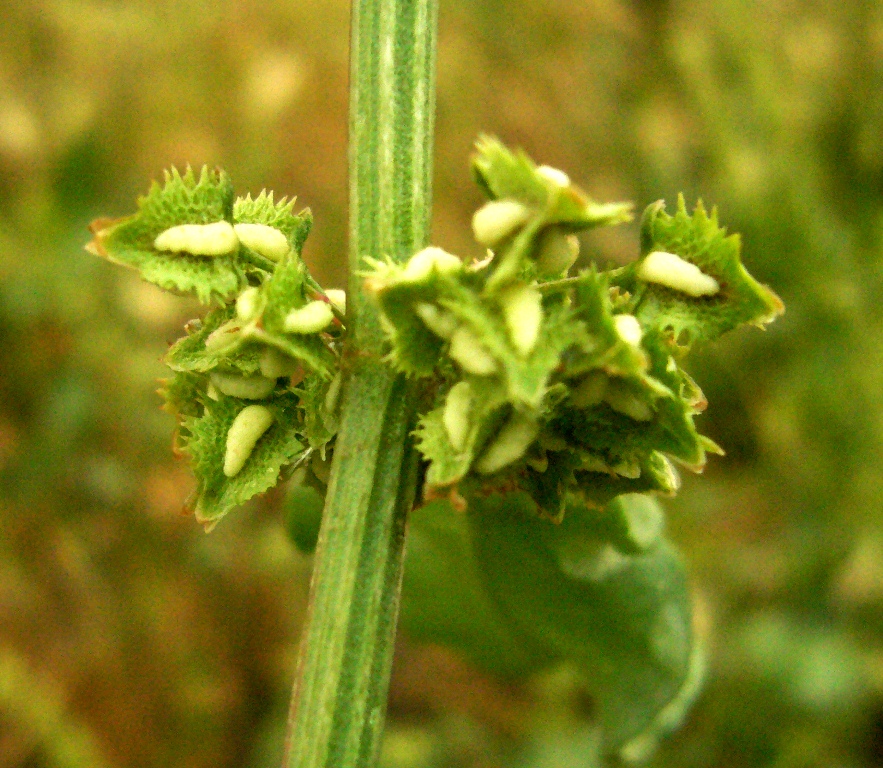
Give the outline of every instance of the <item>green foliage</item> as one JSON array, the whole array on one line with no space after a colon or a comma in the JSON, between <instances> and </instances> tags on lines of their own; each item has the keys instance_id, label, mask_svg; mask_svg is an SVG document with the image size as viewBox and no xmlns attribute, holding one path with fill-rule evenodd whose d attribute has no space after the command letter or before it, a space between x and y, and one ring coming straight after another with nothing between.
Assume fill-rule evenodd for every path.
<instances>
[{"instance_id":1,"label":"green foliage","mask_svg":"<svg viewBox=\"0 0 883 768\"><path fill-rule=\"evenodd\" d=\"M566 662L577 666L595 700L604 749L638 757L651 750L658 736L678 725L701 679L701 655L692 636L689 594L681 559L663 537L664 514L648 493L673 495L679 483L672 461L701 472L708 452L721 450L696 430L693 418L706 407L703 393L682 367L690 339L713 339L740 324L769 322L783 309L776 295L749 276L740 263L738 238L726 234L700 204L690 217L682 197L673 217L657 202L643 216L641 258L626 268L600 273L595 266L567 276L578 252L574 232L629 220L629 204L595 204L561 171L536 164L490 137L479 140L473 170L491 200L475 213L472 230L489 257L469 264L437 247L422 249L403 264L366 258L365 285L378 302L392 367L425 381L426 405L413 436L426 464L424 495L459 500L465 515L438 501L415 513L405 585L405 622L415 636L458 646L477 663L510 677ZM201 300L223 300L171 347L165 361L176 374L162 388L167 410L179 419L178 446L190 459L198 483L191 506L208 531L227 513L309 460L288 496L288 530L306 553L315 547L329 459L337 431L341 348L346 341L341 318L298 256L311 219L265 193L234 202L225 174L172 173L141 202L139 213L111 226L98 226L92 249L171 289L192 291ZM192 226L220 222L221 246L213 244L214 231Z\"/></svg>"},{"instance_id":2,"label":"green foliage","mask_svg":"<svg viewBox=\"0 0 883 768\"><path fill-rule=\"evenodd\" d=\"M523 675L567 660L577 665L598 702L607 749L614 752L637 740L650 740L679 724L672 711L679 706L681 715L696 691L694 675L701 656L690 634L691 611L686 578L679 556L662 536L661 509L645 496L624 496L600 511L573 504L561 525L551 525L534 514L528 497L515 493L472 498L467 515L454 513L446 503L434 502L414 513L405 574L403 623L412 636L457 646L477 663L506 676ZM658 720L659 713L670 707L666 724Z\"/></svg>"},{"instance_id":3,"label":"green foliage","mask_svg":"<svg viewBox=\"0 0 883 768\"><path fill-rule=\"evenodd\" d=\"M537 166L522 153L510 151L494 139L480 139L473 165L479 182L493 199L476 213L473 223L477 239L491 247L490 258L469 265L435 247L419 252L405 265L371 261L366 284L379 300L392 348L390 360L408 375L438 377L436 407L422 417L417 430L418 446L429 463L426 482L434 490L473 479L480 484L527 491L541 516L560 521L570 494L600 506L623 492L673 493L678 483L670 459L698 472L705 466L706 451L720 449L697 432L692 418L706 407L702 393L681 366L686 349L677 340L685 330L694 338L713 338L741 323L767 323L782 310L778 297L747 275L739 260L737 237L727 237L700 205L690 218L681 199L676 217L667 217L659 203L650 207L643 220L643 255L665 248L681 268L711 272L722 286L715 296L699 298L637 278L643 260L610 274L588 269L571 278L542 272L541 265L549 237L626 219L628 205L597 205L584 196L561 171Z\"/></svg>"},{"instance_id":4,"label":"green foliage","mask_svg":"<svg viewBox=\"0 0 883 768\"><path fill-rule=\"evenodd\" d=\"M143 278L175 292L191 292L202 302L230 301L210 310L203 319L188 324L187 333L170 348L165 361L176 374L160 389L167 410L180 420L176 446L189 456L198 485L190 503L198 520L209 530L229 511L277 484L283 470L305 455L307 446L321 448L333 438L336 426L333 416L314 409L306 413L300 398L311 404L317 391L326 394L336 366L342 324L326 309L327 323L307 332L291 324L288 318L308 305L330 306L298 255L311 226L310 212L292 213L294 200L274 202L272 192L234 200L233 187L226 174L203 169L198 180L189 167L186 173L167 172L164 187L154 184L147 196L139 201L139 213L113 223L100 220L93 225L92 252L138 270ZM183 226L212 224L223 220L231 226L223 231L233 244L228 254L208 255L179 250L177 240L173 252L157 248L158 236ZM272 424L259 438L240 468L226 459L236 448L230 431L238 414L258 400L272 412ZM252 237L246 247L233 225L260 225L257 235L271 238L269 247ZM197 229L193 249L205 251L203 230Z\"/></svg>"}]
</instances>

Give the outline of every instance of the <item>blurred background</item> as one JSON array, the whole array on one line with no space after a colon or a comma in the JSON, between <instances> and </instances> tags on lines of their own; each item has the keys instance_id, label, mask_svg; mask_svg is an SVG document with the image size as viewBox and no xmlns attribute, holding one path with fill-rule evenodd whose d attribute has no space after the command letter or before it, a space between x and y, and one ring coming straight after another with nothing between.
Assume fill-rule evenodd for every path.
<instances>
[{"instance_id":1,"label":"blurred background","mask_svg":"<svg viewBox=\"0 0 883 768\"><path fill-rule=\"evenodd\" d=\"M331 288L345 282L348 6L339 0L0 0L0 768L269 768L277 764L311 565L285 535L283 492L276 491L233 514L209 536L180 509L193 484L186 465L171 456L172 419L160 411L156 389L165 348L200 309L82 251L90 218L132 213L135 200L169 164L222 164L242 194L266 187L312 207L316 224L304 254L318 280ZM468 222L480 199L467 170L471 144L482 130L525 148L537 161L564 168L598 200L673 201L678 192L719 205L722 221L743 234L744 262L784 298L788 313L764 332L746 328L695 354L691 369L712 403L700 427L728 450L668 504L670 533L684 551L693 578L697 623L710 652L708 683L685 727L664 743L652 766L883 767L883 220L883 3L872 0L550 0L442 0L433 240L454 253L475 253ZM588 702L566 671L506 685L469 666L452 652L400 639L395 665L383 768L580 768L589 764ZM633 224L583 237L583 260L621 264L637 255L637 226Z\"/></svg>"}]
</instances>

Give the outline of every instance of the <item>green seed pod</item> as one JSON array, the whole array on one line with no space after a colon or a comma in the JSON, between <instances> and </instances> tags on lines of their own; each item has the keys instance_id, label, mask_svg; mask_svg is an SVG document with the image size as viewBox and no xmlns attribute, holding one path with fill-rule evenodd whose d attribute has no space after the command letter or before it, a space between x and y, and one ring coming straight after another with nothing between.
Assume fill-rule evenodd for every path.
<instances>
[{"instance_id":1,"label":"green seed pod","mask_svg":"<svg viewBox=\"0 0 883 768\"><path fill-rule=\"evenodd\" d=\"M343 378L340 371L334 377L331 382L326 393L323 403L325 410L328 414L333 414L337 411Z\"/></svg>"},{"instance_id":2,"label":"green seed pod","mask_svg":"<svg viewBox=\"0 0 883 768\"><path fill-rule=\"evenodd\" d=\"M154 241L154 248L159 251L179 253L183 252L198 256L218 256L228 254L236 250L239 244L238 238L231 224L226 221L219 221L209 224L185 224L169 228L158 235Z\"/></svg>"},{"instance_id":3,"label":"green seed pod","mask_svg":"<svg viewBox=\"0 0 883 768\"><path fill-rule=\"evenodd\" d=\"M562 170L546 165L541 165L536 169L538 174L551 183L560 188L564 188L569 187L571 182L569 176Z\"/></svg>"},{"instance_id":4,"label":"green seed pod","mask_svg":"<svg viewBox=\"0 0 883 768\"><path fill-rule=\"evenodd\" d=\"M574 407L584 409L592 407L601 403L607 390L608 376L601 371L591 371L571 392L571 402Z\"/></svg>"},{"instance_id":5,"label":"green seed pod","mask_svg":"<svg viewBox=\"0 0 883 768\"><path fill-rule=\"evenodd\" d=\"M234 231L243 245L268 259L278 262L290 251L290 245L284 233L277 229L263 224L249 223L240 223L233 226Z\"/></svg>"},{"instance_id":6,"label":"green seed pod","mask_svg":"<svg viewBox=\"0 0 883 768\"><path fill-rule=\"evenodd\" d=\"M578 238L574 235L564 233L559 227L547 227L539 237L537 249L537 265L539 272L545 275L558 274L565 272L575 263L579 255L580 245Z\"/></svg>"},{"instance_id":7,"label":"green seed pod","mask_svg":"<svg viewBox=\"0 0 883 768\"><path fill-rule=\"evenodd\" d=\"M241 470L250 456L257 442L270 427L273 423L274 417L270 409L261 405L249 405L237 414L227 434L226 449L223 471L226 476L231 478L236 476Z\"/></svg>"},{"instance_id":8,"label":"green seed pod","mask_svg":"<svg viewBox=\"0 0 883 768\"><path fill-rule=\"evenodd\" d=\"M217 328L206 338L205 345L206 350L210 352L219 352L235 343L238 339L242 328L242 322L237 319L228 321Z\"/></svg>"}]
</instances>

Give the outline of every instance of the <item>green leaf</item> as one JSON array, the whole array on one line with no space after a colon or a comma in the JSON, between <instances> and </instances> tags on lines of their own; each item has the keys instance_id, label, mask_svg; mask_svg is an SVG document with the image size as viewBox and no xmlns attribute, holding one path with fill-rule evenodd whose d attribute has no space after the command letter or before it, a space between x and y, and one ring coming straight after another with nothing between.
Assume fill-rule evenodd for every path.
<instances>
[{"instance_id":1,"label":"green leaf","mask_svg":"<svg viewBox=\"0 0 883 768\"><path fill-rule=\"evenodd\" d=\"M407 634L417 640L440 643L456 648L480 667L505 677L519 677L556 661L542 646L535 647L512 629L487 592L484 576L475 557L472 523L465 514L454 511L446 501L435 501L413 511L410 517L402 593L401 624Z\"/></svg>"},{"instance_id":2,"label":"green leaf","mask_svg":"<svg viewBox=\"0 0 883 768\"><path fill-rule=\"evenodd\" d=\"M247 271L239 259L238 248L229 254L210 257L159 251L154 248L154 241L159 234L172 227L184 224L206 224L232 220L233 190L229 177L222 171L211 171L205 166L197 179L189 166L182 176L175 168L165 173L164 186L154 183L147 195L139 200L139 213L117 220L98 220L91 225L95 237L88 247L93 252L113 262L136 269L144 279L165 289L181 293L192 293L203 303L228 300L245 286Z\"/></svg>"},{"instance_id":3,"label":"green leaf","mask_svg":"<svg viewBox=\"0 0 883 768\"><path fill-rule=\"evenodd\" d=\"M191 331L172 345L166 354L165 363L174 370L179 371L208 372L219 367L235 370L244 375L252 375L258 373L260 368L259 360L262 349L260 345L244 343L236 329L241 329L245 324L236 322L236 310L232 305L211 310L201 321L191 323ZM206 346L206 342L213 333L226 324L229 331L230 343L222 347Z\"/></svg>"},{"instance_id":4,"label":"green leaf","mask_svg":"<svg viewBox=\"0 0 883 768\"><path fill-rule=\"evenodd\" d=\"M285 393L260 402L273 412L275 421L258 441L240 472L233 477L227 477L223 472L228 431L239 412L251 402L220 395L217 401L204 397L200 400L204 410L200 416L185 416L182 424L184 451L189 455L198 484L195 496L195 511L197 520L209 530L228 512L254 496L267 490L277 483L282 467L293 462L305 449L300 439L302 424L296 394Z\"/></svg>"},{"instance_id":5,"label":"green leaf","mask_svg":"<svg viewBox=\"0 0 883 768\"><path fill-rule=\"evenodd\" d=\"M304 415L304 436L311 447L323 450L336 434L339 428L339 402L341 382L341 377L339 373L331 381L315 375L307 376L302 383L301 405Z\"/></svg>"},{"instance_id":6,"label":"green leaf","mask_svg":"<svg viewBox=\"0 0 883 768\"><path fill-rule=\"evenodd\" d=\"M641 236L641 259L614 274L612 282L635 296L636 305L634 313L644 325L670 331L679 341L712 340L746 322L762 327L784 311L781 300L772 290L756 281L743 267L740 257L741 244L738 235L726 236L726 230L719 226L715 208L709 217L700 201L692 216L688 214L684 199L680 195L675 216L666 214L662 200L648 207L642 219ZM715 280L720 288L715 294L695 296L657 282L648 282L640 278L641 266L650 254L658 251L673 254Z\"/></svg>"},{"instance_id":7,"label":"green leaf","mask_svg":"<svg viewBox=\"0 0 883 768\"><path fill-rule=\"evenodd\" d=\"M531 645L544 648L549 658L566 658L580 665L597 702L607 750L615 750L647 729L663 709L678 697L688 676L693 647L689 593L681 560L671 545L661 540L638 555L625 555L600 536L592 518L572 509L559 526L536 518L524 493L470 499L469 516L477 564L487 591L508 625Z\"/></svg>"}]
</instances>

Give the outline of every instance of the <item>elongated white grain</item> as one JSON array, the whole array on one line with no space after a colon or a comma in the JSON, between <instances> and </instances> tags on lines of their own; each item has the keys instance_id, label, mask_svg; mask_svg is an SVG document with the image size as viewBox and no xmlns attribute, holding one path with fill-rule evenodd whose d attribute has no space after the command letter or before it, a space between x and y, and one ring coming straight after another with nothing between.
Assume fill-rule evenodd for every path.
<instances>
[{"instance_id":1,"label":"elongated white grain","mask_svg":"<svg viewBox=\"0 0 883 768\"><path fill-rule=\"evenodd\" d=\"M213 371L209 375L210 380L217 390L226 395L237 398L258 400L266 398L271 393L275 386L275 379L265 377L261 375L245 376L236 374Z\"/></svg>"},{"instance_id":2,"label":"elongated white grain","mask_svg":"<svg viewBox=\"0 0 883 768\"><path fill-rule=\"evenodd\" d=\"M300 334L311 334L324 330L334 319L333 310L329 304L320 300L315 300L297 309L292 310L285 318L283 326L286 332Z\"/></svg>"},{"instance_id":3,"label":"elongated white grain","mask_svg":"<svg viewBox=\"0 0 883 768\"><path fill-rule=\"evenodd\" d=\"M154 248L159 251L178 253L184 252L195 256L221 256L235 251L238 247L239 241L232 225L226 221L220 221L208 224L185 224L169 228L158 235L154 241Z\"/></svg>"},{"instance_id":4,"label":"elongated white grain","mask_svg":"<svg viewBox=\"0 0 883 768\"><path fill-rule=\"evenodd\" d=\"M487 247L494 247L525 224L530 217L530 209L521 203L514 200L495 200L487 203L475 212L472 221L473 232L477 242Z\"/></svg>"},{"instance_id":5,"label":"elongated white grain","mask_svg":"<svg viewBox=\"0 0 883 768\"><path fill-rule=\"evenodd\" d=\"M273 227L267 225L254 223L237 223L233 228L241 243L257 253L273 261L279 261L289 252L290 246L287 238L283 232Z\"/></svg>"},{"instance_id":6,"label":"elongated white grain","mask_svg":"<svg viewBox=\"0 0 883 768\"><path fill-rule=\"evenodd\" d=\"M232 478L240 472L253 451L257 442L270 427L273 423L274 419L272 412L266 407L261 405L249 405L237 414L227 434L226 449L223 471L226 476Z\"/></svg>"},{"instance_id":7,"label":"elongated white grain","mask_svg":"<svg viewBox=\"0 0 883 768\"><path fill-rule=\"evenodd\" d=\"M536 345L543 317L542 296L536 288L528 285L521 285L506 290L501 296L500 301L503 309L504 319L511 339L517 351L523 356L527 356Z\"/></svg>"},{"instance_id":8,"label":"elongated white grain","mask_svg":"<svg viewBox=\"0 0 883 768\"><path fill-rule=\"evenodd\" d=\"M474 401L474 393L470 384L465 381L460 381L452 387L447 396L443 413L443 423L452 447L458 451L462 451L465 447L471 425L471 417Z\"/></svg>"},{"instance_id":9,"label":"elongated white grain","mask_svg":"<svg viewBox=\"0 0 883 768\"><path fill-rule=\"evenodd\" d=\"M522 457L527 449L536 438L539 431L539 426L536 420L516 412L503 427L490 445L475 465L475 470L481 474L492 474Z\"/></svg>"},{"instance_id":10,"label":"elongated white grain","mask_svg":"<svg viewBox=\"0 0 883 768\"><path fill-rule=\"evenodd\" d=\"M653 251L645 257L638 267L637 276L644 281L658 284L689 295L693 297L712 296L718 293L720 289L718 281L700 270L697 266L675 254L663 251Z\"/></svg>"},{"instance_id":11,"label":"elongated white grain","mask_svg":"<svg viewBox=\"0 0 883 768\"><path fill-rule=\"evenodd\" d=\"M452 335L449 352L451 357L465 370L476 375L489 375L495 373L498 369L497 361L471 330L464 326L460 326Z\"/></svg>"}]
</instances>

